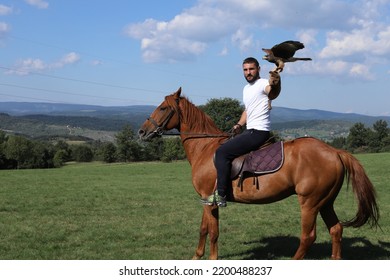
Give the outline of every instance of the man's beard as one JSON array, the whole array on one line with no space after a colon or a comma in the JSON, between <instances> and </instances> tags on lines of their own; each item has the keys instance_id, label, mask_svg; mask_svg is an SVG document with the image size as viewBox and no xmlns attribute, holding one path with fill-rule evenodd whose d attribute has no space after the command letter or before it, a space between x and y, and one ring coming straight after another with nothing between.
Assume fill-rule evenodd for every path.
<instances>
[{"instance_id":1,"label":"man's beard","mask_svg":"<svg viewBox=\"0 0 390 280\"><path fill-rule=\"evenodd\" d=\"M245 76L245 80L246 79L248 83L253 83L260 78L259 75L259 73L258 73L254 76L251 75Z\"/></svg>"}]
</instances>

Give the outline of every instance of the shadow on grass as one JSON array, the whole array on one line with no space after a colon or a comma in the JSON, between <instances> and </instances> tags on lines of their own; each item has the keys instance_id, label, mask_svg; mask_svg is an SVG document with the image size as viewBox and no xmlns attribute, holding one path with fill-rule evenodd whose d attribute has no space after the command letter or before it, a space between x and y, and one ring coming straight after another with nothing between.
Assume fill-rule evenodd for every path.
<instances>
[{"instance_id":1,"label":"shadow on grass","mask_svg":"<svg viewBox=\"0 0 390 280\"><path fill-rule=\"evenodd\" d=\"M299 245L299 238L290 236L279 236L277 237L268 237L257 241L243 242L243 246L250 246L251 248L246 251L241 252L237 254L223 255L219 257L222 259L241 259L245 260L266 259L291 259L295 253ZM390 242L377 242L380 244L374 244L364 238L357 237L355 238L343 238L342 243L342 257L346 260L369 260L390 259ZM325 260L330 259L331 251L331 242L327 242L319 243L315 242L311 247L305 258L306 259L312 259Z\"/></svg>"}]
</instances>

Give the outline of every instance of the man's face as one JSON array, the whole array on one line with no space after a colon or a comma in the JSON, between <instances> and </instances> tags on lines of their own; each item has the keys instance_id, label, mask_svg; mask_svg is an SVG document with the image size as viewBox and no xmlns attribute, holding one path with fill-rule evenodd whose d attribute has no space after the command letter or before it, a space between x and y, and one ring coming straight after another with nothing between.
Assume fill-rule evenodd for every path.
<instances>
[{"instance_id":1,"label":"man's face","mask_svg":"<svg viewBox=\"0 0 390 280\"><path fill-rule=\"evenodd\" d=\"M243 70L244 76L248 83L252 83L256 81L259 77L259 68L253 63L244 63L243 66Z\"/></svg>"}]
</instances>

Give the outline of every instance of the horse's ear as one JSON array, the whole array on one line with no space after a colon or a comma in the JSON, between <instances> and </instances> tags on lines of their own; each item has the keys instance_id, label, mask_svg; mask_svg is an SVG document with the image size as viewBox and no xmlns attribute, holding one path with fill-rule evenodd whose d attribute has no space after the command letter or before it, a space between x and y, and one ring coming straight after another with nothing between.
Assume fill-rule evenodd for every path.
<instances>
[{"instance_id":1,"label":"horse's ear","mask_svg":"<svg viewBox=\"0 0 390 280\"><path fill-rule=\"evenodd\" d=\"M179 89L173 94L175 98L175 99L179 99L180 97L182 88L180 86Z\"/></svg>"}]
</instances>

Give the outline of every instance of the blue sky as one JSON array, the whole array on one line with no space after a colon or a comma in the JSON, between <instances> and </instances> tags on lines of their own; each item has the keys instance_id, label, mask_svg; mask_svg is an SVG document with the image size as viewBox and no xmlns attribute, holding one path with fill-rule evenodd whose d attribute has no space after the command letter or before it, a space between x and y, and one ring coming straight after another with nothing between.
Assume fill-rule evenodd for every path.
<instances>
[{"instance_id":1,"label":"blue sky","mask_svg":"<svg viewBox=\"0 0 390 280\"><path fill-rule=\"evenodd\" d=\"M196 105L204 104L211 98L231 97L241 100L242 89L245 83L240 65L245 57L254 56L260 60L262 78L275 66L261 59L263 55L261 48L267 48L286 40L299 40L305 44L305 49L298 51L296 56L313 58L312 62L299 62L287 64L282 74L282 92L272 105L300 109L318 109L339 112L349 112L380 116L390 116L390 0L260 0L213 0L167 1L151 0L139 1L117 0L113 1L101 0L0 0L0 101L52 102L103 105L158 105L165 96L181 86L185 95Z\"/></svg>"}]
</instances>

